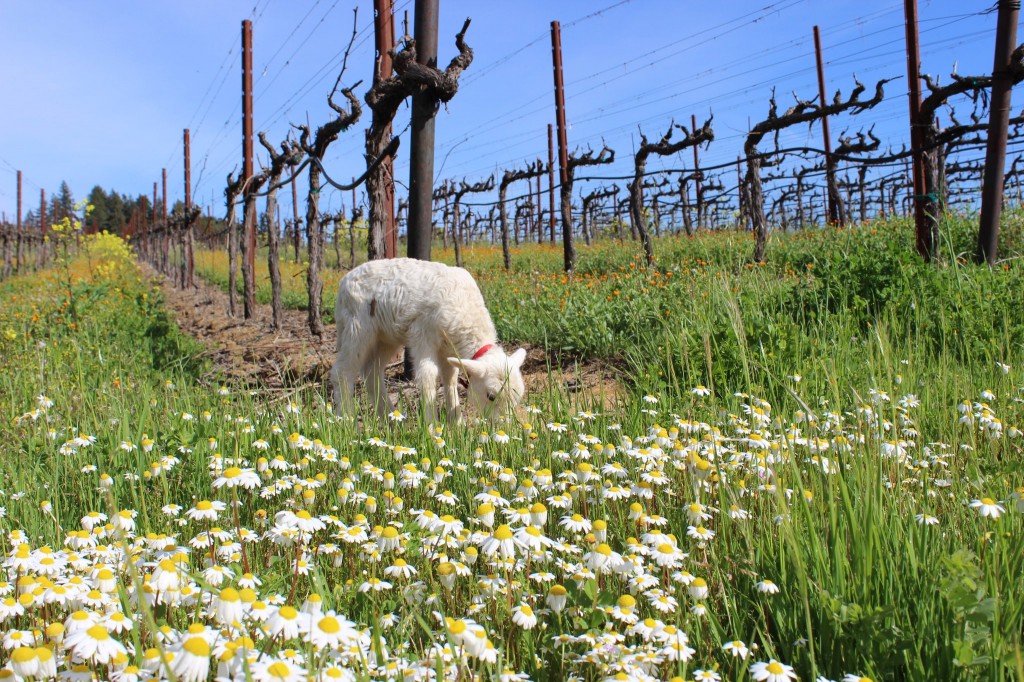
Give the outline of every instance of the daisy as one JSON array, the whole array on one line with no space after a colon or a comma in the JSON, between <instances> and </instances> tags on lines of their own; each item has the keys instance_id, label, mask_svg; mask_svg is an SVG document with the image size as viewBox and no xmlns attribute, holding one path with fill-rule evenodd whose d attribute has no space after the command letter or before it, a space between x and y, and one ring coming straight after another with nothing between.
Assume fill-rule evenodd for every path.
<instances>
[{"instance_id":1,"label":"daisy","mask_svg":"<svg viewBox=\"0 0 1024 682\"><path fill-rule=\"evenodd\" d=\"M312 618L309 627L309 639L318 649L334 649L341 648L344 644L358 639L358 632L354 623L338 615L333 611L329 611Z\"/></svg>"},{"instance_id":2,"label":"daisy","mask_svg":"<svg viewBox=\"0 0 1024 682\"><path fill-rule=\"evenodd\" d=\"M986 497L974 500L970 503L970 507L978 510L979 514L983 517L990 517L994 519L1005 513L1005 508L992 498Z\"/></svg>"},{"instance_id":3,"label":"daisy","mask_svg":"<svg viewBox=\"0 0 1024 682\"><path fill-rule=\"evenodd\" d=\"M512 609L512 621L524 629L529 630L536 626L538 619L530 606L526 604L520 604Z\"/></svg>"},{"instance_id":4,"label":"daisy","mask_svg":"<svg viewBox=\"0 0 1024 682\"><path fill-rule=\"evenodd\" d=\"M709 593L709 588L705 579L698 577L690 582L687 589L692 598L699 601L706 599Z\"/></svg>"},{"instance_id":5,"label":"daisy","mask_svg":"<svg viewBox=\"0 0 1024 682\"><path fill-rule=\"evenodd\" d=\"M738 658L744 661L751 651L745 644L737 639L735 639L722 645L722 649L731 653L734 658Z\"/></svg>"},{"instance_id":6,"label":"daisy","mask_svg":"<svg viewBox=\"0 0 1024 682\"><path fill-rule=\"evenodd\" d=\"M937 525L939 522L938 518L932 515L925 513L920 513L915 515L915 519L918 525L927 525L925 526Z\"/></svg>"},{"instance_id":7,"label":"daisy","mask_svg":"<svg viewBox=\"0 0 1024 682\"><path fill-rule=\"evenodd\" d=\"M112 638L106 628L97 624L77 631L68 635L65 641L66 646L72 651L74 660L89 662L101 665L108 664L117 654L127 654L124 646Z\"/></svg>"},{"instance_id":8,"label":"daisy","mask_svg":"<svg viewBox=\"0 0 1024 682\"><path fill-rule=\"evenodd\" d=\"M39 667L39 661L37 653L37 649L31 646L21 646L16 648L11 652L9 660L11 669L19 678L28 679L35 677L37 675Z\"/></svg>"},{"instance_id":9,"label":"daisy","mask_svg":"<svg viewBox=\"0 0 1024 682\"><path fill-rule=\"evenodd\" d=\"M715 532L702 526L693 526L688 526L687 535L702 544L709 541L714 538Z\"/></svg>"},{"instance_id":10,"label":"daisy","mask_svg":"<svg viewBox=\"0 0 1024 682\"><path fill-rule=\"evenodd\" d=\"M495 530L493 534L487 536L483 541L481 545L481 549L485 555L490 556L500 552L502 558L514 558L515 554L515 542L513 533L508 525L502 524Z\"/></svg>"},{"instance_id":11,"label":"daisy","mask_svg":"<svg viewBox=\"0 0 1024 682\"><path fill-rule=\"evenodd\" d=\"M293 607L288 605L283 605L267 620L267 627L271 637L281 636L283 640L287 640L297 638L304 629L304 624L302 619L298 610Z\"/></svg>"},{"instance_id":12,"label":"daisy","mask_svg":"<svg viewBox=\"0 0 1024 682\"><path fill-rule=\"evenodd\" d=\"M182 639L175 648L175 655L170 665L177 679L183 682L199 682L207 679L209 673L211 649L209 642L202 636L195 635Z\"/></svg>"},{"instance_id":13,"label":"daisy","mask_svg":"<svg viewBox=\"0 0 1024 682\"><path fill-rule=\"evenodd\" d=\"M592 527L591 522L579 514L564 515L559 522L559 525L571 532L585 534L590 532Z\"/></svg>"},{"instance_id":14,"label":"daisy","mask_svg":"<svg viewBox=\"0 0 1024 682\"><path fill-rule=\"evenodd\" d=\"M734 504L730 506L728 513L731 518L735 520L745 520L750 518L750 514L748 511L741 508L737 505Z\"/></svg>"},{"instance_id":15,"label":"daisy","mask_svg":"<svg viewBox=\"0 0 1024 682\"><path fill-rule=\"evenodd\" d=\"M201 500L192 508L185 512L185 516L195 521L212 521L216 520L220 512L223 512L227 506L225 502L217 501Z\"/></svg>"},{"instance_id":16,"label":"daisy","mask_svg":"<svg viewBox=\"0 0 1024 682\"><path fill-rule=\"evenodd\" d=\"M296 663L283 660L276 660L270 656L261 661L257 660L252 666L252 678L260 682L299 682L308 679L307 671Z\"/></svg>"},{"instance_id":17,"label":"daisy","mask_svg":"<svg viewBox=\"0 0 1024 682\"><path fill-rule=\"evenodd\" d=\"M560 584L554 584L549 590L545 600L547 605L555 614L559 614L565 607L567 600L567 589Z\"/></svg>"},{"instance_id":18,"label":"daisy","mask_svg":"<svg viewBox=\"0 0 1024 682\"><path fill-rule=\"evenodd\" d=\"M772 658L769 662L758 662L752 665L749 671L754 680L758 682L785 682L797 679L797 675L791 666L781 663Z\"/></svg>"},{"instance_id":19,"label":"daisy","mask_svg":"<svg viewBox=\"0 0 1024 682\"><path fill-rule=\"evenodd\" d=\"M377 539L377 547L383 552L396 550L400 548L402 539L398 529L392 526L388 526L381 531Z\"/></svg>"},{"instance_id":20,"label":"daisy","mask_svg":"<svg viewBox=\"0 0 1024 682\"><path fill-rule=\"evenodd\" d=\"M675 545L669 542L664 542L656 546L651 554L654 561L659 567L671 569L678 568L680 563L686 555L680 551Z\"/></svg>"},{"instance_id":21,"label":"daisy","mask_svg":"<svg viewBox=\"0 0 1024 682\"><path fill-rule=\"evenodd\" d=\"M358 591L364 593L371 592L378 592L388 590L394 587L392 583L375 578L370 578L359 585Z\"/></svg>"},{"instance_id":22,"label":"daisy","mask_svg":"<svg viewBox=\"0 0 1024 682\"><path fill-rule=\"evenodd\" d=\"M384 575L389 577L402 578L410 578L418 574L417 569L409 564L402 558L396 558L394 564L384 569Z\"/></svg>"},{"instance_id":23,"label":"daisy","mask_svg":"<svg viewBox=\"0 0 1024 682\"><path fill-rule=\"evenodd\" d=\"M216 620L223 625L231 627L242 622L245 612L245 606L242 601L239 591L232 587L227 587L220 591L219 595L213 600Z\"/></svg>"},{"instance_id":24,"label":"daisy","mask_svg":"<svg viewBox=\"0 0 1024 682\"><path fill-rule=\"evenodd\" d=\"M260 486L260 476L252 469L243 469L236 466L232 466L224 470L220 477L214 480L213 487L218 488L225 487L230 488L241 487L248 490L252 490Z\"/></svg>"},{"instance_id":25,"label":"daisy","mask_svg":"<svg viewBox=\"0 0 1024 682\"><path fill-rule=\"evenodd\" d=\"M636 623L639 619L636 610L637 603L635 598L631 595L625 594L618 599L615 607L611 611L612 617L621 622L628 624Z\"/></svg>"}]
</instances>

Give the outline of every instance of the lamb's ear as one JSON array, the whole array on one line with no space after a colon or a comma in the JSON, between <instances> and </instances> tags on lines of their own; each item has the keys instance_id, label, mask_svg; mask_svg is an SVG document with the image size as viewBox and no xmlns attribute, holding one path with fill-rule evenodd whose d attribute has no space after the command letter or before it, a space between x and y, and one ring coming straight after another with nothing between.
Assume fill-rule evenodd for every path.
<instances>
[{"instance_id":1,"label":"lamb's ear","mask_svg":"<svg viewBox=\"0 0 1024 682\"><path fill-rule=\"evenodd\" d=\"M487 370L487 366L478 361L470 359L463 359L456 357L448 357L447 360L450 365L457 368L464 369L469 376L481 377L485 375Z\"/></svg>"},{"instance_id":2,"label":"lamb's ear","mask_svg":"<svg viewBox=\"0 0 1024 682\"><path fill-rule=\"evenodd\" d=\"M509 363L513 369L517 369L521 367L526 359L527 353L526 348L520 348L509 357Z\"/></svg>"}]
</instances>

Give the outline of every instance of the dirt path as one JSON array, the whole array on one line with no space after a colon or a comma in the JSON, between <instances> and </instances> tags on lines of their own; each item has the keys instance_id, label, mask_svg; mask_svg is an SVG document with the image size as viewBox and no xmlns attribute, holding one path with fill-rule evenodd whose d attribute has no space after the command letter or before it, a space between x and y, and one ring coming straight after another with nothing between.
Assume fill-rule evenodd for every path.
<instances>
[{"instance_id":1,"label":"dirt path","mask_svg":"<svg viewBox=\"0 0 1024 682\"><path fill-rule=\"evenodd\" d=\"M205 343L215 374L236 385L258 386L275 391L292 390L308 385L327 384L336 340L334 324L324 324L324 338L318 339L310 334L306 322L306 311L285 309L282 329L274 331L271 326L271 310L269 305L257 304L256 319L246 322L241 319L241 300L235 300L240 317L228 318L228 296L222 289L197 277L198 289L178 290L171 281L144 265L150 275L160 282L167 306L184 332ZM595 361L560 361L542 348L527 346L528 353L523 372L529 395L551 390L561 392L588 409L608 409L624 395L616 370L607 363ZM412 387L399 379L402 367L400 360L388 368L389 392L394 403L400 396L411 402L416 399Z\"/></svg>"}]
</instances>

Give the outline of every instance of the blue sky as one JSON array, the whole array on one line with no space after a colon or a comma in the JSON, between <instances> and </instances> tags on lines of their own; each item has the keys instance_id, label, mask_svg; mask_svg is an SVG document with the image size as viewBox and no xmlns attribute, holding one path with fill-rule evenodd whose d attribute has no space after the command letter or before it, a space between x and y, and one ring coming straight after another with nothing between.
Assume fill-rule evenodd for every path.
<instances>
[{"instance_id":1,"label":"blue sky","mask_svg":"<svg viewBox=\"0 0 1024 682\"><path fill-rule=\"evenodd\" d=\"M782 109L792 103L791 91L809 99L817 93L811 26L821 26L828 92L851 90L854 73L870 87L880 77L899 77L887 86L887 101L867 114L832 121L832 135L873 125L885 144L900 145L908 136L902 0L862 0L856 3L809 0L694 2L659 0L609 0L505 3L441 0L440 59L443 65L455 54L454 37L467 15L474 19L467 38L476 55L453 102L440 112L437 125L437 178L477 179L547 154L546 124L554 121L549 23L557 18L561 23L570 149L607 142L619 155L608 175L628 174L640 127L649 138L660 136L673 118L682 123L714 113L715 142L701 154L703 163L725 162L740 154L747 126L764 118L773 85ZM0 93L0 207L11 219L15 210L15 169L23 170L26 209L37 205L41 186L51 193L65 179L80 199L96 184L128 194L149 194L163 167L168 169L170 199L182 198L182 129L191 128L194 199L222 216L224 175L241 164L240 21L254 20L255 126L277 142L287 134L289 122L322 123L329 114L326 99L352 28L353 7L358 6L358 35L344 83L363 80L359 96L368 88L373 59L372 2L365 0L216 0L61 2L0 0ZM962 76L991 70L996 14L984 14L990 3L919 0L922 71L947 78L954 66ZM325 162L333 177L345 180L360 173L368 115L331 147ZM790 128L781 143L821 146L818 127ZM324 192L325 210L351 204L349 193ZM396 177L408 181L408 133L396 163ZM650 169L692 164L689 153L680 158L652 159ZM396 0L399 36L405 10L412 14L413 0ZM395 130L405 129L409 109L402 107ZM281 211L290 214L290 192Z\"/></svg>"}]
</instances>

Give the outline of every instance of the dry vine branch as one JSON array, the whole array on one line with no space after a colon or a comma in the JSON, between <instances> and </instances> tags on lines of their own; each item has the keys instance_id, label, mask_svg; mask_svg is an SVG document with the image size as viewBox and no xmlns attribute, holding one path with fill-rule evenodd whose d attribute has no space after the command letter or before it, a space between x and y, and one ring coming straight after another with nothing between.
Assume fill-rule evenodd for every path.
<instances>
[{"instance_id":1,"label":"dry vine branch","mask_svg":"<svg viewBox=\"0 0 1024 682\"><path fill-rule=\"evenodd\" d=\"M493 190L495 183L493 174L485 181L469 184L464 179L460 184L459 188L452 193L455 199L454 206L453 240L457 266L462 268L461 239L462 227L459 220L460 212L460 204L462 199L465 194L470 193L487 192Z\"/></svg>"},{"instance_id":2,"label":"dry vine branch","mask_svg":"<svg viewBox=\"0 0 1024 682\"><path fill-rule=\"evenodd\" d=\"M589 246L592 236L593 228L590 218L590 213L594 204L599 202L607 198L616 196L619 190L618 186L613 186L610 188L599 188L585 195L581 196L581 205L582 231L586 242Z\"/></svg>"},{"instance_id":3,"label":"dry vine branch","mask_svg":"<svg viewBox=\"0 0 1024 682\"><path fill-rule=\"evenodd\" d=\"M509 270L511 265L511 258L509 240L508 220L506 206L507 188L514 182L541 176L545 171L543 164L539 160L530 164L523 170L505 170L499 185L499 215L501 226L501 233L504 269Z\"/></svg>"},{"instance_id":4,"label":"dry vine branch","mask_svg":"<svg viewBox=\"0 0 1024 682\"><path fill-rule=\"evenodd\" d=\"M228 301L228 315L234 318L236 314L235 304L236 290L236 263L238 248L238 234L235 222L235 207L236 201L241 192L243 179L241 175L233 179L233 172L228 174L226 187L224 192L226 201L226 227L228 231L229 282Z\"/></svg>"},{"instance_id":5,"label":"dry vine branch","mask_svg":"<svg viewBox=\"0 0 1024 682\"><path fill-rule=\"evenodd\" d=\"M708 144L715 138L711 124L714 116L707 118L702 127L691 132L684 126L670 123L667 132L656 142L651 143L641 131L641 141L634 157L634 176L629 185L630 218L641 239L645 255L646 264L649 268L654 262L653 246L644 219L642 205L642 181L646 168L646 164L650 155L666 156L700 144ZM674 129L683 132L683 139L672 143Z\"/></svg>"},{"instance_id":6,"label":"dry vine branch","mask_svg":"<svg viewBox=\"0 0 1024 682\"><path fill-rule=\"evenodd\" d=\"M309 163L309 185L306 217L309 265L307 269L308 313L308 323L311 334L318 337L323 336L323 326L320 308L322 297L322 284L320 280L320 271L323 262L321 230L319 216L319 196L321 189L321 163ZM333 101L340 85L349 52L355 40L357 11L354 11L353 31L338 78L328 98L328 105L338 116L321 125L313 135L307 125L294 126L300 131L300 146L310 159L321 162L328 147L341 133L357 122L361 115L362 109L359 101L352 92L359 83L340 91L350 105L348 111Z\"/></svg>"},{"instance_id":7,"label":"dry vine branch","mask_svg":"<svg viewBox=\"0 0 1024 682\"><path fill-rule=\"evenodd\" d=\"M571 211L572 191L576 169L580 167L609 164L614 162L615 152L604 144L599 154L595 157L592 149L588 149L586 153L575 152L568 156L565 172L565 180L560 187L560 203L563 238L564 268L567 273L571 273L574 269L576 257L573 240Z\"/></svg>"},{"instance_id":8,"label":"dry vine branch","mask_svg":"<svg viewBox=\"0 0 1024 682\"><path fill-rule=\"evenodd\" d=\"M766 134L773 133L777 136L780 131L791 126L814 121L848 111L855 114L874 107L884 99L884 85L892 79L882 79L877 82L873 96L865 101L860 98L867 88L854 77L855 85L849 97L844 101L839 90L830 104L817 103L813 100L801 100L793 94L796 103L780 116L773 90L767 118L753 126L747 136L744 146L744 153L747 158L747 174L744 182L748 198L747 208L756 237L753 259L757 262L763 262L768 227L764 211L764 198L760 170L764 163L756 148Z\"/></svg>"},{"instance_id":9,"label":"dry vine branch","mask_svg":"<svg viewBox=\"0 0 1024 682\"><path fill-rule=\"evenodd\" d=\"M271 188L267 194L266 207L266 214L268 226L268 271L271 282L272 296L272 328L280 329L283 314L281 296L282 287L279 263L280 228L277 215L276 185L287 166L293 166L301 160L302 151L297 142L287 138L281 143L280 152L268 142L265 132L261 131L257 137L270 156L270 167L267 171L268 180Z\"/></svg>"},{"instance_id":10,"label":"dry vine branch","mask_svg":"<svg viewBox=\"0 0 1024 682\"><path fill-rule=\"evenodd\" d=\"M436 102L449 102L457 92L459 75L473 62L473 51L463 40L471 21L467 18L455 39L459 53L442 72L436 67L417 63L416 41L407 37L402 49L388 51L393 60L394 74L385 79L381 77L381 59L377 60L374 69L373 87L365 94L365 101L372 113L371 126L366 130L365 156L368 167L383 154L391 136L391 127L398 108L405 99L415 94L425 93ZM388 202L394 199L394 177L387 177L388 169L387 165L378 165L366 178L369 209L368 259L384 258L385 244L384 223Z\"/></svg>"}]
</instances>

